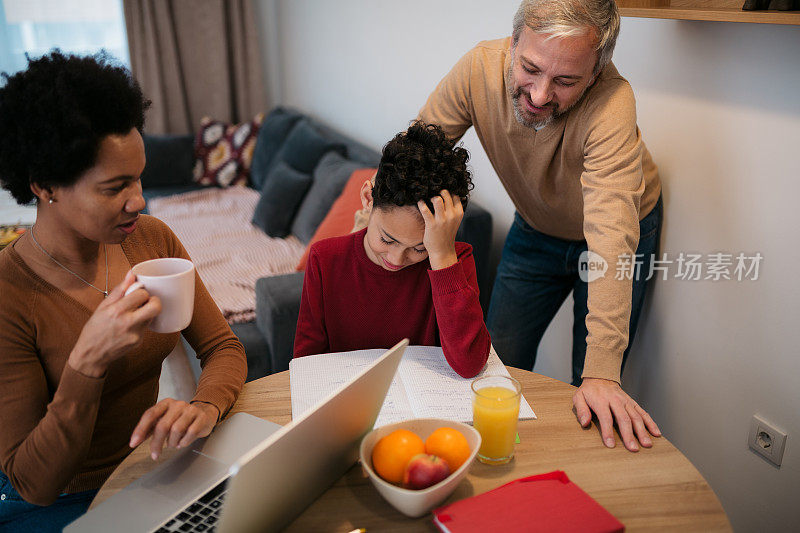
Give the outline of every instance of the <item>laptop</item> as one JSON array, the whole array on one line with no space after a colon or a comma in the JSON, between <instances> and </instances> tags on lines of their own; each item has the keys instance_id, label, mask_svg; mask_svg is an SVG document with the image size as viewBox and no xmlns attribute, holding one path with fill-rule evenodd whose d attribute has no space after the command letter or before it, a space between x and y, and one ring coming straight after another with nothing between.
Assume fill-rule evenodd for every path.
<instances>
[{"instance_id":1,"label":"laptop","mask_svg":"<svg viewBox=\"0 0 800 533\"><path fill-rule=\"evenodd\" d=\"M65 532L129 532L214 531L225 532L275 531L285 527L347 471L357 460L360 441L373 427L408 342L407 338L386 352L371 365L303 415L283 427L244 413L234 414L216 427L210 436L197 441L125 488L68 526Z\"/></svg>"}]
</instances>

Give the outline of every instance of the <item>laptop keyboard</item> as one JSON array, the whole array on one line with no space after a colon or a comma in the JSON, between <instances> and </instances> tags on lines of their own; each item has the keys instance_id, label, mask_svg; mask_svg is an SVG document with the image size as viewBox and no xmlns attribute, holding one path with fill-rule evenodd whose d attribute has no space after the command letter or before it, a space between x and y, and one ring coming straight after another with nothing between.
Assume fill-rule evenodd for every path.
<instances>
[{"instance_id":1,"label":"laptop keyboard","mask_svg":"<svg viewBox=\"0 0 800 533\"><path fill-rule=\"evenodd\" d=\"M216 530L216 525L218 521L226 491L227 480L224 480L177 514L160 528L155 533L190 532L212 532Z\"/></svg>"}]
</instances>

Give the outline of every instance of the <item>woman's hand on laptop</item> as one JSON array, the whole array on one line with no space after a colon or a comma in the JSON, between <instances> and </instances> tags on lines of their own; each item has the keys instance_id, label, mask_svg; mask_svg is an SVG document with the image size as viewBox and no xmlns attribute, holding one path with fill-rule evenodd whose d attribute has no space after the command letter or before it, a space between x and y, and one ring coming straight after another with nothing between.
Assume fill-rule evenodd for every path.
<instances>
[{"instance_id":1,"label":"woman's hand on laptop","mask_svg":"<svg viewBox=\"0 0 800 533\"><path fill-rule=\"evenodd\" d=\"M423 217L425 224L423 243L429 255L429 261L433 270L443 269L457 263L458 259L455 249L455 237L464 214L462 203L458 197L450 194L447 190L442 190L440 195L431 199L434 209L433 214L424 201L418 201L418 207Z\"/></svg>"},{"instance_id":2,"label":"woman's hand on laptop","mask_svg":"<svg viewBox=\"0 0 800 533\"><path fill-rule=\"evenodd\" d=\"M219 413L215 406L201 402L189 403L170 398L166 398L147 410L142 416L132 434L129 445L133 449L151 436L150 450L152 459L157 460L164 446L176 448L181 448L190 444L198 438L204 437L210 434L218 419Z\"/></svg>"}]
</instances>

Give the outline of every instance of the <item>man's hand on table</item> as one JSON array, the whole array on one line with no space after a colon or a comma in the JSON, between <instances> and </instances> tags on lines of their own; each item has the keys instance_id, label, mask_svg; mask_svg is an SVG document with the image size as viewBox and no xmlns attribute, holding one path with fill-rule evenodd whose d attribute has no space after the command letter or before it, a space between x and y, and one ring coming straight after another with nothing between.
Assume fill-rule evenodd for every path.
<instances>
[{"instance_id":1,"label":"man's hand on table","mask_svg":"<svg viewBox=\"0 0 800 533\"><path fill-rule=\"evenodd\" d=\"M613 381L596 378L584 378L581 385L573 395L573 402L580 426L586 427L590 424L593 411L597 417L600 425L602 440L608 448L614 447L615 441L613 427L616 421L621 437L626 448L631 451L639 451L639 443L646 448L652 447L651 435L660 437L661 433L657 425L645 410L638 405L628 394L624 392L619 384Z\"/></svg>"},{"instance_id":2,"label":"man's hand on table","mask_svg":"<svg viewBox=\"0 0 800 533\"><path fill-rule=\"evenodd\" d=\"M151 456L153 460L157 460L164 446L176 448L181 448L187 446L197 439L209 435L217 422L219 415L219 411L215 406L201 402L189 403L170 398L166 398L147 410L142 416L131 436L130 447L134 448L151 436L153 437L150 444Z\"/></svg>"}]
</instances>

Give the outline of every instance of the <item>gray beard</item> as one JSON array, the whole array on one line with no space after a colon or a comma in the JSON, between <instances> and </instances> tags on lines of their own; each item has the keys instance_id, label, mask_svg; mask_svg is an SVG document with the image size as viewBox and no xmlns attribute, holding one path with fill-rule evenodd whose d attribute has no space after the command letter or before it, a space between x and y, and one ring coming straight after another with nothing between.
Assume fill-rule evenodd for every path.
<instances>
[{"instance_id":1,"label":"gray beard","mask_svg":"<svg viewBox=\"0 0 800 533\"><path fill-rule=\"evenodd\" d=\"M512 101L515 118L524 127L536 129L540 129L550 124L554 119L563 114L555 110L546 118L542 120L532 120L526 117L521 104L520 99L522 96L521 94L516 96L512 96Z\"/></svg>"},{"instance_id":2,"label":"gray beard","mask_svg":"<svg viewBox=\"0 0 800 533\"><path fill-rule=\"evenodd\" d=\"M561 116L565 114L577 104L582 98L585 93L594 83L588 84L573 104L564 109L554 109L550 116L542 120L534 120L527 118L523 109L523 104L519 101L522 96L522 92L518 89L514 92L513 85L513 79L512 72L514 64L514 60L512 55L512 60L506 73L506 85L509 96L511 97L515 118L523 127L536 129L540 129L548 125Z\"/></svg>"}]
</instances>

